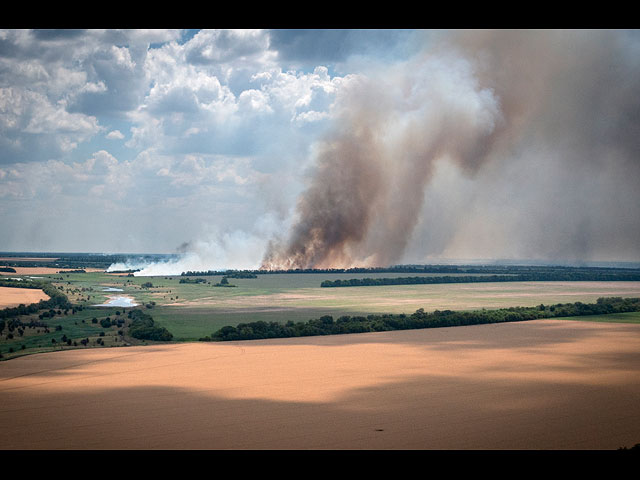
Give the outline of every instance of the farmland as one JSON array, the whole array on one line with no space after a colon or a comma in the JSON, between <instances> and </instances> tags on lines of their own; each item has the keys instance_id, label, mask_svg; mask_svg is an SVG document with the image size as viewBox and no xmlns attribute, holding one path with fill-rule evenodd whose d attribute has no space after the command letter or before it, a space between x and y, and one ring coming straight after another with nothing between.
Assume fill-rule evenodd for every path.
<instances>
[{"instance_id":1,"label":"farmland","mask_svg":"<svg viewBox=\"0 0 640 480\"><path fill-rule=\"evenodd\" d=\"M1 449L457 449L615 449L632 446L640 441L640 324L555 320L557 319L461 327L233 342L177 343L123 348L75 350L23 357L0 363L0 422L3 426L0 442ZM118 414L105 416L102 407Z\"/></svg>"},{"instance_id":2,"label":"farmland","mask_svg":"<svg viewBox=\"0 0 640 480\"><path fill-rule=\"evenodd\" d=\"M17 306L21 304L29 304L38 302L41 300L45 300L49 298L42 290L34 289L17 288L9 287L0 287L0 308L11 307Z\"/></svg>"},{"instance_id":3,"label":"farmland","mask_svg":"<svg viewBox=\"0 0 640 480\"><path fill-rule=\"evenodd\" d=\"M550 281L391 285L338 288L321 288L322 282L360 278L380 278L389 276L389 272L359 273L294 273L260 274L252 278L229 278L226 287L219 287L224 275L139 277L128 273L110 273L88 269L76 272L65 270L34 275L14 273L4 279L21 278L25 281L49 282L66 295L74 308L66 312L57 311L45 320L49 330L23 329L23 334L8 338L6 330L0 338L0 353L6 358L26 353L92 346L118 346L147 343L126 335L126 313L132 308L118 307L96 307L115 297L127 297L150 315L157 326L172 333L172 341L189 342L208 336L225 326L258 321L273 322L303 322L326 315L337 317L341 315L410 314L421 308L428 312L436 310L472 310L573 302L594 302L602 296L640 297L640 281ZM112 321L125 319L121 324L104 328L100 322L108 318ZM396 272L393 277L409 277L417 274ZM37 314L23 320L42 320ZM421 273L426 277L444 274L440 273ZM454 277L462 273L446 273Z\"/></svg>"},{"instance_id":4,"label":"farmland","mask_svg":"<svg viewBox=\"0 0 640 480\"><path fill-rule=\"evenodd\" d=\"M194 275L142 277L126 273L108 273L97 270L13 273L2 277L3 288L51 293L57 306L6 319L0 340L0 375L2 396L0 449L200 448L242 448L527 449L611 449L634 446L640 439L639 364L640 311L479 325L258 340L198 341L225 327L254 322L306 322L324 316L379 316L441 311L495 310L518 306L539 307L562 303L596 303L600 297L640 298L639 281L526 281L360 286L322 288L323 281L390 277L389 272L334 272L259 274L252 278ZM119 404L119 415L105 424L94 412L97 404ZM136 307L96 307L120 296L135 301ZM393 272L393 277L416 276L415 272ZM607 406L593 413L592 404Z\"/></svg>"}]
</instances>

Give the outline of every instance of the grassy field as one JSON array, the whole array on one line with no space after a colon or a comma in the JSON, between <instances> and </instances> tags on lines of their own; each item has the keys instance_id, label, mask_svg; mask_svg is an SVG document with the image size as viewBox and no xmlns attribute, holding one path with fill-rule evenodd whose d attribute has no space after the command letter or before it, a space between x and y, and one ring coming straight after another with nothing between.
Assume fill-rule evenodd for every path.
<instances>
[{"instance_id":1,"label":"grassy field","mask_svg":"<svg viewBox=\"0 0 640 480\"><path fill-rule=\"evenodd\" d=\"M572 317L564 317L558 319L564 320L587 321L597 322L612 323L640 323L640 312L629 312L627 313L612 314L602 315L584 316Z\"/></svg>"},{"instance_id":2,"label":"grassy field","mask_svg":"<svg viewBox=\"0 0 640 480\"><path fill-rule=\"evenodd\" d=\"M640 282L528 282L416 285L400 285L340 288L320 288L322 280L391 276L387 273L347 274L306 273L302 274L263 274L254 279L228 279L234 287L214 287L223 276L204 276L205 283L180 283L180 276L138 277L100 272L44 274L36 276L50 279L56 286L61 287L72 303L83 306L82 310L47 318L50 332L37 334L33 329L26 329L22 337L7 338L6 329L0 337L0 353L6 356L12 348L14 355L26 350L72 348L60 345L62 334L74 341L89 338L90 346L95 346L102 332L105 346L123 345L126 340L117 334L118 327L102 328L98 321L127 312L123 307L94 307L107 301L111 295L127 295L141 305L149 305L145 309L159 326L167 328L178 342L194 341L211 334L224 326L261 320L269 322L304 321L324 315L363 315L379 313L411 313L422 307L425 311L442 310L470 310L571 302L595 302L599 297L612 296L640 297ZM638 315L630 315L621 321L639 321ZM416 274L392 274L398 276ZM104 291L110 288L120 291Z\"/></svg>"}]
</instances>

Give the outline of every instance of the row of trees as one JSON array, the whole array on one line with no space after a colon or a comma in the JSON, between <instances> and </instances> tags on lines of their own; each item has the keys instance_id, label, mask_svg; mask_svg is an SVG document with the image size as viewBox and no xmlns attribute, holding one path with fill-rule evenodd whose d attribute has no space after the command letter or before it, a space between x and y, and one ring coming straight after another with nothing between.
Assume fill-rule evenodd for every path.
<instances>
[{"instance_id":1,"label":"row of trees","mask_svg":"<svg viewBox=\"0 0 640 480\"><path fill-rule=\"evenodd\" d=\"M202 278L194 278L196 279L188 278L181 278L179 282L179 283L184 284L191 284L206 283L207 281L206 279Z\"/></svg>"},{"instance_id":2,"label":"row of trees","mask_svg":"<svg viewBox=\"0 0 640 480\"><path fill-rule=\"evenodd\" d=\"M190 271L182 272L180 276L217 276L221 275L225 276L229 278L257 278L257 274L252 271L244 270L240 271L232 270L221 271L209 270L207 271Z\"/></svg>"},{"instance_id":3,"label":"row of trees","mask_svg":"<svg viewBox=\"0 0 640 480\"><path fill-rule=\"evenodd\" d=\"M556 272L591 273L597 272L604 273L631 273L640 274L640 269L635 267L588 267L549 265L397 265L385 267L364 267L319 269L315 268L303 269L269 270L247 270L245 271L260 274L296 273L329 273L333 274L342 273L435 273L448 274L452 273L465 274L479 273L486 274L552 273ZM219 275L226 272L218 272Z\"/></svg>"},{"instance_id":4,"label":"row of trees","mask_svg":"<svg viewBox=\"0 0 640 480\"><path fill-rule=\"evenodd\" d=\"M611 273L594 271L595 272L542 272L523 274L497 275L472 275L425 276L382 278L362 278L327 280L321 282L321 287L379 286L392 285L427 284L460 283L487 282L512 282L535 281L640 281L640 273L626 272Z\"/></svg>"},{"instance_id":5,"label":"row of trees","mask_svg":"<svg viewBox=\"0 0 640 480\"><path fill-rule=\"evenodd\" d=\"M190 284L209 283L206 279L202 278L196 278L194 279L186 277L180 279L179 283L184 284ZM214 284L214 287L236 287L236 285L230 284L228 280L229 276L223 276L219 283ZM241 277L232 277L235 278L243 278Z\"/></svg>"},{"instance_id":6,"label":"row of trees","mask_svg":"<svg viewBox=\"0 0 640 480\"><path fill-rule=\"evenodd\" d=\"M101 268L106 268L114 263L119 263L127 261L130 255L116 254L112 255L98 254L72 253L45 253L25 252L21 253L13 252L0 252L0 256L5 257L4 264L9 266L28 267L47 267L70 268L84 268L88 267ZM25 257L36 257L43 260L37 260L25 259Z\"/></svg>"},{"instance_id":7,"label":"row of trees","mask_svg":"<svg viewBox=\"0 0 640 480\"><path fill-rule=\"evenodd\" d=\"M611 297L598 299L596 303L588 304L580 302L546 306L542 304L534 307L514 307L492 310L464 311L438 310L428 313L421 309L410 315L402 314L388 314L361 316L342 316L336 319L329 315L303 322L290 322L284 323L259 321L223 327L208 337L200 338L201 341L221 341L310 336L428 328L459 326L492 323L523 321L544 318L608 314L640 311L640 298Z\"/></svg>"}]
</instances>

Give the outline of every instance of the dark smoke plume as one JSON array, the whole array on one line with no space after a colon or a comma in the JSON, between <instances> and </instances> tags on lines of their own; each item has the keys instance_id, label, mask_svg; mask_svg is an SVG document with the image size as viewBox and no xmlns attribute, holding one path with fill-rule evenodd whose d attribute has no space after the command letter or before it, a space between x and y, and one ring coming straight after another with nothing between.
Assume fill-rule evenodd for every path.
<instances>
[{"instance_id":1,"label":"dark smoke plume","mask_svg":"<svg viewBox=\"0 0 640 480\"><path fill-rule=\"evenodd\" d=\"M409 244L425 253L442 253L456 245L472 250L482 239L468 229L483 222L503 235L492 238L485 230L485 243L528 256L590 259L609 245L624 254L638 257L640 225L638 183L640 179L640 52L637 32L618 31L500 31L456 31L433 42L419 57L377 75L352 79L336 102L336 125L331 135L322 142L308 187L298 200L296 220L287 239L271 242L261 268L320 268L388 265L403 259ZM423 217L425 197L439 164L454 165L461 175L474 181L476 203L449 212L449 217L432 224ZM436 248L419 240L429 237L429 227L449 231ZM500 195L519 213L508 218L503 215L505 201L495 206ZM604 235L598 228L603 226L614 231ZM418 223L427 233L415 233Z\"/></svg>"}]
</instances>

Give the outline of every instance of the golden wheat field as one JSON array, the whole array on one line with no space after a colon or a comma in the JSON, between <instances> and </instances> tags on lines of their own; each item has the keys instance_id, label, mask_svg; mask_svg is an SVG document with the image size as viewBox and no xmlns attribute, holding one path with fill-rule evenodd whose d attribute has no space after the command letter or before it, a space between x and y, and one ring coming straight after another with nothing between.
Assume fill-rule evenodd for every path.
<instances>
[{"instance_id":1,"label":"golden wheat field","mask_svg":"<svg viewBox=\"0 0 640 480\"><path fill-rule=\"evenodd\" d=\"M69 269L57 267L12 267L16 272L0 272L0 275L7 276L37 275L54 275ZM85 268L84 270L87 272L102 272L104 269L94 268Z\"/></svg>"},{"instance_id":2,"label":"golden wheat field","mask_svg":"<svg viewBox=\"0 0 640 480\"><path fill-rule=\"evenodd\" d=\"M0 287L0 308L14 307L21 304L28 305L32 303L36 303L42 300L47 300L51 298L40 289L32 289L8 287Z\"/></svg>"},{"instance_id":3,"label":"golden wheat field","mask_svg":"<svg viewBox=\"0 0 640 480\"><path fill-rule=\"evenodd\" d=\"M559 320L538 320L514 323L289 339L209 343L192 343L104 349L75 350L27 356L0 363L0 449L494 449L616 449L640 442L640 325Z\"/></svg>"}]
</instances>

